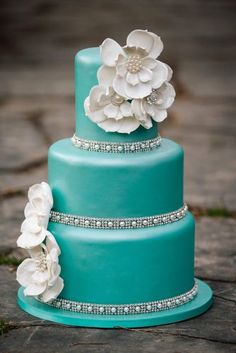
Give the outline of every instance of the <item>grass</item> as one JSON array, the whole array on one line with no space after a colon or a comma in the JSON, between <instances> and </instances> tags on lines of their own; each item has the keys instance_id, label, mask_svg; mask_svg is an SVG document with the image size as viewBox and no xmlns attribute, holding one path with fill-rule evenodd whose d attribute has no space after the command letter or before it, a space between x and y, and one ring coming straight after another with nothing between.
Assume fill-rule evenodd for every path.
<instances>
[{"instance_id":1,"label":"grass","mask_svg":"<svg viewBox=\"0 0 236 353\"><path fill-rule=\"evenodd\" d=\"M0 265L6 265L10 266L9 265L17 267L17 266L23 261L15 257L0 255Z\"/></svg>"},{"instance_id":2,"label":"grass","mask_svg":"<svg viewBox=\"0 0 236 353\"><path fill-rule=\"evenodd\" d=\"M0 333L1 337L4 333L7 333L10 329L10 325L8 323L1 319L0 322Z\"/></svg>"},{"instance_id":3,"label":"grass","mask_svg":"<svg viewBox=\"0 0 236 353\"><path fill-rule=\"evenodd\" d=\"M232 217L234 216L233 212L228 211L227 209L221 208L214 208L206 210L206 215L210 217L223 217L225 218Z\"/></svg>"},{"instance_id":4,"label":"grass","mask_svg":"<svg viewBox=\"0 0 236 353\"><path fill-rule=\"evenodd\" d=\"M236 218L236 212L227 210L228 209L222 208L212 208L206 209L198 207L193 207L190 207L190 211L197 217L202 217L204 216L209 217L213 217L232 218Z\"/></svg>"}]
</instances>

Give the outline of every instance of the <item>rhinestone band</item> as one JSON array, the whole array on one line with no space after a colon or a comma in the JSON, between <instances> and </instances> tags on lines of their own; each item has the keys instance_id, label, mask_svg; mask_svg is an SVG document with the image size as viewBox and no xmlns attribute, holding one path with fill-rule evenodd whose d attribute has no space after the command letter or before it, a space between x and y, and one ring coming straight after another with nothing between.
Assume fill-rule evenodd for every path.
<instances>
[{"instance_id":1,"label":"rhinestone band","mask_svg":"<svg viewBox=\"0 0 236 353\"><path fill-rule=\"evenodd\" d=\"M101 218L85 217L74 215L66 214L54 211L51 211L50 216L50 221L56 223L60 223L73 226L89 228L110 229L126 229L141 228L157 226L175 222L183 218L186 214L188 208L186 204L176 211L164 214L153 216L148 217L128 218Z\"/></svg>"},{"instance_id":2,"label":"rhinestone band","mask_svg":"<svg viewBox=\"0 0 236 353\"><path fill-rule=\"evenodd\" d=\"M135 142L129 142L131 143L123 142L119 143L113 142L109 142L93 141L82 139L74 135L71 140L74 145L75 146L81 149L91 151L111 153L132 153L152 150L160 146L161 142L161 137L159 136L153 139L143 141Z\"/></svg>"},{"instance_id":3,"label":"rhinestone band","mask_svg":"<svg viewBox=\"0 0 236 353\"><path fill-rule=\"evenodd\" d=\"M171 298L160 300L142 303L132 304L100 304L88 303L72 301L64 299L55 299L50 302L45 304L61 309L85 314L108 315L120 315L137 314L141 314L161 311L175 308L185 304L193 300L196 296L198 292L198 286L196 280L193 288L189 291L185 293Z\"/></svg>"}]
</instances>

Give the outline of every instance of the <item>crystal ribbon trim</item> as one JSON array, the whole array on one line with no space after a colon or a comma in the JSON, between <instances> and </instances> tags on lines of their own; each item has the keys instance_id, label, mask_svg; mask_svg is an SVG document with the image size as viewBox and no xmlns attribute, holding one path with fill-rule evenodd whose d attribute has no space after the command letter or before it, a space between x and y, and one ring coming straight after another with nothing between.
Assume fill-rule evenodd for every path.
<instances>
[{"instance_id":1,"label":"crystal ribbon trim","mask_svg":"<svg viewBox=\"0 0 236 353\"><path fill-rule=\"evenodd\" d=\"M156 138L143 141L133 142L119 142L121 143L113 142L105 142L88 140L82 139L74 135L71 140L74 145L75 146L83 150L111 153L132 153L152 150L160 146L161 142L161 137L158 135Z\"/></svg>"},{"instance_id":2,"label":"crystal ribbon trim","mask_svg":"<svg viewBox=\"0 0 236 353\"><path fill-rule=\"evenodd\" d=\"M166 299L160 300L141 303L131 304L99 304L79 302L58 298L53 300L45 304L61 309L85 314L114 315L141 314L155 312L172 309L178 307L187 303L193 300L196 296L198 292L198 286L196 280L193 287L190 291L189 291L177 296Z\"/></svg>"},{"instance_id":3,"label":"crystal ribbon trim","mask_svg":"<svg viewBox=\"0 0 236 353\"><path fill-rule=\"evenodd\" d=\"M60 223L68 225L87 228L110 229L126 229L141 228L157 226L175 222L181 219L185 216L188 209L187 205L183 204L185 205L176 211L159 215L147 217L127 218L100 218L86 217L68 214L52 211L50 213L50 221L56 223Z\"/></svg>"}]
</instances>

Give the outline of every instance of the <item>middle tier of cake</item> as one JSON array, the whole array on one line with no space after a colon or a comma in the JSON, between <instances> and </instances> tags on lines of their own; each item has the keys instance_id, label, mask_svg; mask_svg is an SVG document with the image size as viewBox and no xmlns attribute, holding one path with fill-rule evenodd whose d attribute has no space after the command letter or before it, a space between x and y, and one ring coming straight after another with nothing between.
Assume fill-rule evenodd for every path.
<instances>
[{"instance_id":1,"label":"middle tier of cake","mask_svg":"<svg viewBox=\"0 0 236 353\"><path fill-rule=\"evenodd\" d=\"M109 218L136 217L152 216L176 211L183 206L183 149L173 141L166 139L162 139L161 146L150 151L131 153L108 153L85 151L74 146L69 138L57 142L50 147L48 160L49 176L49 183L52 190L54 202L53 209L59 212L81 216Z\"/></svg>"}]
</instances>

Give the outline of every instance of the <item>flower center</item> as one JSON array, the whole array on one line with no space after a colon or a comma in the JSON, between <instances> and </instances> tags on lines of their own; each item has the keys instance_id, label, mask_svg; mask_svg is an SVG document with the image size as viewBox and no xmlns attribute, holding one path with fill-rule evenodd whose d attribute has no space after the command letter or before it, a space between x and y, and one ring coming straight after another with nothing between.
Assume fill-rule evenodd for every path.
<instances>
[{"instance_id":1,"label":"flower center","mask_svg":"<svg viewBox=\"0 0 236 353\"><path fill-rule=\"evenodd\" d=\"M43 272L47 270L47 266L46 255L42 252L39 256L36 261L36 264L38 271Z\"/></svg>"},{"instance_id":2,"label":"flower center","mask_svg":"<svg viewBox=\"0 0 236 353\"><path fill-rule=\"evenodd\" d=\"M117 94L114 94L111 98L111 100L112 104L117 105L121 105L123 103L124 99L124 98Z\"/></svg>"},{"instance_id":3,"label":"flower center","mask_svg":"<svg viewBox=\"0 0 236 353\"><path fill-rule=\"evenodd\" d=\"M129 57L126 63L127 69L130 73L135 73L139 72L142 67L142 60L140 56L141 55L136 54Z\"/></svg>"},{"instance_id":4,"label":"flower center","mask_svg":"<svg viewBox=\"0 0 236 353\"><path fill-rule=\"evenodd\" d=\"M154 89L154 91L153 89L151 93L146 99L148 104L153 105L151 104L161 105L163 103L163 99L161 95L158 91Z\"/></svg>"}]
</instances>

